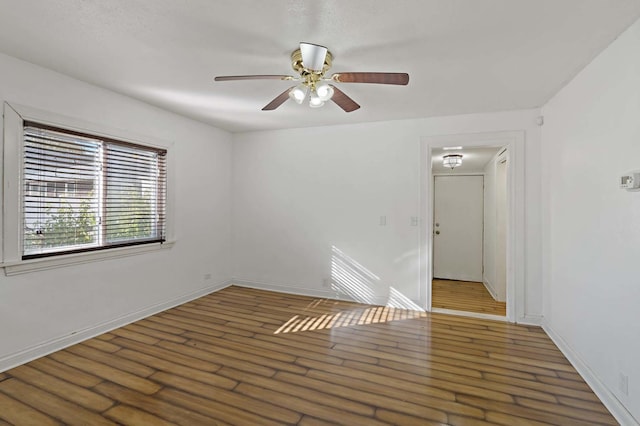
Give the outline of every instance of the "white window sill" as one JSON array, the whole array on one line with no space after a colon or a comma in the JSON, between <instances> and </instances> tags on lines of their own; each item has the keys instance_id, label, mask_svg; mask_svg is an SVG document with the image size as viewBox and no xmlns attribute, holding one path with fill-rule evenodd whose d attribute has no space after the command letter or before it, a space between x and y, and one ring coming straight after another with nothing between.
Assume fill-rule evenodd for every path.
<instances>
[{"instance_id":1,"label":"white window sill","mask_svg":"<svg viewBox=\"0 0 640 426\"><path fill-rule=\"evenodd\" d=\"M63 255L12 262L1 263L0 267L4 268L5 276L10 276L68 266L124 257L158 251L171 248L175 244L175 240L161 243L156 243L116 248L89 252Z\"/></svg>"}]
</instances>

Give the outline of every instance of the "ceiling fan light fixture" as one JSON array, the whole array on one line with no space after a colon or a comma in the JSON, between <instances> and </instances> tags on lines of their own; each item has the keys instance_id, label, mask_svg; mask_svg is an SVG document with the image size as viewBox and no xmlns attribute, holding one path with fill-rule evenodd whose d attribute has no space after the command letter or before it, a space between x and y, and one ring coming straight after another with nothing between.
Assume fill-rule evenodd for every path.
<instances>
[{"instance_id":1,"label":"ceiling fan light fixture","mask_svg":"<svg viewBox=\"0 0 640 426\"><path fill-rule=\"evenodd\" d=\"M309 106L313 108L318 108L323 106L324 105L324 101L319 97L315 91L311 93L309 101Z\"/></svg>"},{"instance_id":2,"label":"ceiling fan light fixture","mask_svg":"<svg viewBox=\"0 0 640 426\"><path fill-rule=\"evenodd\" d=\"M296 86L290 87L279 94L273 100L263 107L261 111L272 111L280 107L290 98L298 104L308 101L310 107L317 108L322 106L328 101L332 101L345 112L353 112L361 107L340 89L336 83L359 83L393 85L407 85L409 81L408 73L386 72L343 72L330 75L326 74L332 66L333 56L329 50L324 46L311 43L301 42L298 49L294 50L290 55L291 67L295 71L294 75L257 74L249 75L236 75L216 76L213 81L277 80L295 82Z\"/></svg>"},{"instance_id":3,"label":"ceiling fan light fixture","mask_svg":"<svg viewBox=\"0 0 640 426\"><path fill-rule=\"evenodd\" d=\"M334 93L334 89L328 84L323 82L323 83L318 84L315 91L317 95L323 102L327 101L331 99Z\"/></svg>"},{"instance_id":4,"label":"ceiling fan light fixture","mask_svg":"<svg viewBox=\"0 0 640 426\"><path fill-rule=\"evenodd\" d=\"M464 157L460 154L451 154L443 156L443 165L444 167L448 167L452 169L461 165L462 163L462 157Z\"/></svg>"},{"instance_id":5,"label":"ceiling fan light fixture","mask_svg":"<svg viewBox=\"0 0 640 426\"><path fill-rule=\"evenodd\" d=\"M303 102L307 95L308 89L309 88L304 85L298 85L289 91L289 97L294 100L297 104L301 104Z\"/></svg>"}]
</instances>

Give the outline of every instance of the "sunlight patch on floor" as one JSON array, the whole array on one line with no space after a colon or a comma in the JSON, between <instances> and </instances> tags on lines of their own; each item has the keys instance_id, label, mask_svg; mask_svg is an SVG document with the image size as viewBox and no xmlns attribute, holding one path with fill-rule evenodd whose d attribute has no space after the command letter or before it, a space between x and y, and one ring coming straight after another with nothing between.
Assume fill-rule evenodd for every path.
<instances>
[{"instance_id":1,"label":"sunlight patch on floor","mask_svg":"<svg viewBox=\"0 0 640 426\"><path fill-rule=\"evenodd\" d=\"M422 311L403 309L387 306L373 306L368 308L356 309L334 313L314 316L295 315L273 333L279 334L328 329L380 323L420 318L426 317L426 313Z\"/></svg>"}]
</instances>

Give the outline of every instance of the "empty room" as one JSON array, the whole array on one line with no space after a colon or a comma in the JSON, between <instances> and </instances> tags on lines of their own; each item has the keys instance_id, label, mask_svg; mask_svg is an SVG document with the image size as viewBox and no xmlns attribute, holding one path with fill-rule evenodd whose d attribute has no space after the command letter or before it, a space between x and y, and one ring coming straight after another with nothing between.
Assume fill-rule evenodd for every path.
<instances>
[{"instance_id":1,"label":"empty room","mask_svg":"<svg viewBox=\"0 0 640 426\"><path fill-rule=\"evenodd\" d=\"M0 425L522 425L640 425L640 40L640 0L363 0L341 1L0 0L0 204Z\"/></svg>"}]
</instances>

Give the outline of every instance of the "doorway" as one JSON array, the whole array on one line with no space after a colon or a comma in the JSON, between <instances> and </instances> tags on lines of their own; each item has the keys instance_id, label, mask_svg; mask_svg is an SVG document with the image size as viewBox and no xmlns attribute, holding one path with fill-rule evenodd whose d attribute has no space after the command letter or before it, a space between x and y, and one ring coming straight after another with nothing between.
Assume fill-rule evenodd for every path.
<instances>
[{"instance_id":1,"label":"doorway","mask_svg":"<svg viewBox=\"0 0 640 426\"><path fill-rule=\"evenodd\" d=\"M420 252L418 268L420 279L420 303L427 311L432 311L433 249L434 238L433 219L433 175L437 173L432 158L434 148L457 147L477 148L482 147L506 147L507 200L506 231L506 320L510 322L539 323L539 317L526 315L525 259L526 235L525 228L526 195L525 188L525 131L514 131L450 134L421 137L420 145L421 155L420 214L425 220L420 221ZM474 316L484 316L481 314L476 314L460 311L459 315ZM492 316L490 317L504 320L504 317Z\"/></svg>"},{"instance_id":2,"label":"doorway","mask_svg":"<svg viewBox=\"0 0 640 426\"><path fill-rule=\"evenodd\" d=\"M432 310L445 312L506 319L506 288L507 190L506 147L458 147L433 148L431 153L433 192L432 231ZM454 166L447 159L454 152L457 159Z\"/></svg>"}]
</instances>

